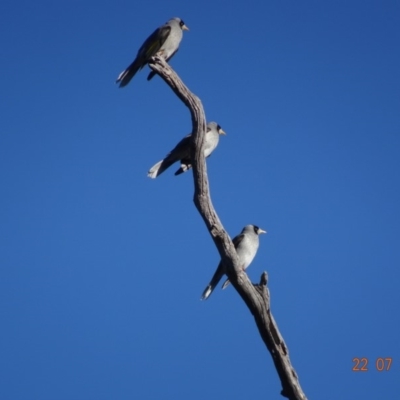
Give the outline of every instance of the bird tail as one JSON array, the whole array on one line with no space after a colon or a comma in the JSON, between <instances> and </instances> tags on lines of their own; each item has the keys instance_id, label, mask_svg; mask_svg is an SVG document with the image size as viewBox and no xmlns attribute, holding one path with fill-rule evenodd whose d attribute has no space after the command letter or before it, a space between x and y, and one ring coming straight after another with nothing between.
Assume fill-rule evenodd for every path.
<instances>
[{"instance_id":1,"label":"bird tail","mask_svg":"<svg viewBox=\"0 0 400 400\"><path fill-rule=\"evenodd\" d=\"M227 280L223 283L222 288L223 289L225 289L230 283L229 279L225 279Z\"/></svg>"},{"instance_id":2,"label":"bird tail","mask_svg":"<svg viewBox=\"0 0 400 400\"><path fill-rule=\"evenodd\" d=\"M202 300L206 300L211 294L215 287L212 287L210 283L205 289L202 294L201 299Z\"/></svg>"},{"instance_id":3,"label":"bird tail","mask_svg":"<svg viewBox=\"0 0 400 400\"><path fill-rule=\"evenodd\" d=\"M222 263L220 263L209 284L202 293L201 300L206 300L211 294L215 288L218 284L224 274L223 270L223 266Z\"/></svg>"},{"instance_id":4,"label":"bird tail","mask_svg":"<svg viewBox=\"0 0 400 400\"><path fill-rule=\"evenodd\" d=\"M153 166L148 172L147 176L153 179L157 178L157 177L172 165L175 161L176 160L170 160L167 158L165 159L160 161Z\"/></svg>"},{"instance_id":5,"label":"bird tail","mask_svg":"<svg viewBox=\"0 0 400 400\"><path fill-rule=\"evenodd\" d=\"M119 83L119 87L121 88L127 85L137 72L138 70L142 68L140 61L136 58L130 65L130 66L120 73L115 83Z\"/></svg>"},{"instance_id":6,"label":"bird tail","mask_svg":"<svg viewBox=\"0 0 400 400\"><path fill-rule=\"evenodd\" d=\"M176 176L186 172L190 169L191 169L191 164L181 164L181 167L176 171L174 175Z\"/></svg>"},{"instance_id":7,"label":"bird tail","mask_svg":"<svg viewBox=\"0 0 400 400\"><path fill-rule=\"evenodd\" d=\"M149 81L157 74L153 71L151 71L148 76L147 79Z\"/></svg>"}]
</instances>

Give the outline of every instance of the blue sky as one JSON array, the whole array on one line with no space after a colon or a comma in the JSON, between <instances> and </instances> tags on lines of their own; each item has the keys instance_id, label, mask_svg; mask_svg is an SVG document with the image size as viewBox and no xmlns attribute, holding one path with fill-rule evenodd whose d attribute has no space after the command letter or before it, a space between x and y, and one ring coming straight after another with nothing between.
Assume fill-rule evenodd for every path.
<instances>
[{"instance_id":1,"label":"blue sky","mask_svg":"<svg viewBox=\"0 0 400 400\"><path fill-rule=\"evenodd\" d=\"M224 225L233 238L249 222L269 231L261 237L260 249L247 274L256 283L264 270L268 271L273 313L290 352L290 357L309 399L393 399L400 390L399 303L400 149L400 4L395 1L241 1L163 2L156 0L150 3L119 1L3 1L0 5L0 38L2 52L0 146L0 347L0 398L6 400L205 399L281 398L278 377L249 312L232 287L223 292L217 289L205 303L198 300L219 262L218 254L192 202L193 186L191 173L174 178L172 168L155 180L146 178L147 170L192 129L189 112L159 77L147 83L147 69L139 73L124 90L113 83L120 72L132 61L140 45L154 29L173 16L180 16L190 28L171 64L191 90L202 99L208 121L216 120L227 133L207 163L213 202ZM379 357L392 357L391 370L379 373L374 364ZM354 357L368 358L368 372L352 372Z\"/></svg>"}]
</instances>

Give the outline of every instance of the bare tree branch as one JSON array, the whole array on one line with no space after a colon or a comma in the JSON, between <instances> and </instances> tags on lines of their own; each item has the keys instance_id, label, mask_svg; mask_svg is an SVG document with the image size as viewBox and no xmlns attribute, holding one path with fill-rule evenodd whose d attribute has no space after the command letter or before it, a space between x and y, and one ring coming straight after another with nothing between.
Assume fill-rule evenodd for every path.
<instances>
[{"instance_id":1,"label":"bare tree branch","mask_svg":"<svg viewBox=\"0 0 400 400\"><path fill-rule=\"evenodd\" d=\"M269 291L267 287L267 273L263 272L259 285L253 285L248 278L246 273L240 268L238 257L233 244L216 213L211 200L206 165L204 156L205 130L206 124L204 110L200 99L188 90L180 78L165 61L162 57L154 56L149 63L150 68L160 75L163 80L169 85L174 92L190 110L193 125L191 155L194 180L194 202L207 227L223 261L228 278L248 307L254 318L260 334L272 357L282 385L281 395L291 400L306 400L306 396L301 389L297 374L291 364L287 348L270 310L270 300Z\"/></svg>"}]
</instances>

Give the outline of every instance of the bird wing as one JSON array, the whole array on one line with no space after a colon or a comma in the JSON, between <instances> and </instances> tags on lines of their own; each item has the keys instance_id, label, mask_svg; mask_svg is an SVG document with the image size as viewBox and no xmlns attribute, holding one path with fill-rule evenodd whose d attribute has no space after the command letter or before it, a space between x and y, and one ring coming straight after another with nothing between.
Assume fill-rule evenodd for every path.
<instances>
[{"instance_id":1,"label":"bird wing","mask_svg":"<svg viewBox=\"0 0 400 400\"><path fill-rule=\"evenodd\" d=\"M165 158L153 166L148 172L148 176L152 178L156 178L173 164L176 162L189 156L190 152L190 134L185 137L167 154Z\"/></svg>"},{"instance_id":2,"label":"bird wing","mask_svg":"<svg viewBox=\"0 0 400 400\"><path fill-rule=\"evenodd\" d=\"M186 157L191 154L190 153L190 140L191 134L189 134L183 138L171 151L167 156L167 157L173 154L177 159L181 159Z\"/></svg>"},{"instance_id":3,"label":"bird wing","mask_svg":"<svg viewBox=\"0 0 400 400\"><path fill-rule=\"evenodd\" d=\"M190 157L187 157L180 160L181 164L180 168L175 172L175 175L179 175L187 171L192 168L191 161Z\"/></svg>"},{"instance_id":4,"label":"bird wing","mask_svg":"<svg viewBox=\"0 0 400 400\"><path fill-rule=\"evenodd\" d=\"M232 241L234 245L235 249L237 249L239 245L242 241L244 238L244 234L240 234L236 236Z\"/></svg>"},{"instance_id":5,"label":"bird wing","mask_svg":"<svg viewBox=\"0 0 400 400\"><path fill-rule=\"evenodd\" d=\"M163 25L157 29L148 37L139 50L138 54L140 55L140 58L144 58L146 60L155 55L160 49L168 37L171 31L171 27L167 25Z\"/></svg>"},{"instance_id":6,"label":"bird wing","mask_svg":"<svg viewBox=\"0 0 400 400\"><path fill-rule=\"evenodd\" d=\"M232 241L234 245L235 249L237 249L239 245L243 240L245 236L244 234L240 234L236 236ZM222 288L223 289L225 289L230 283L229 278L223 283Z\"/></svg>"}]
</instances>

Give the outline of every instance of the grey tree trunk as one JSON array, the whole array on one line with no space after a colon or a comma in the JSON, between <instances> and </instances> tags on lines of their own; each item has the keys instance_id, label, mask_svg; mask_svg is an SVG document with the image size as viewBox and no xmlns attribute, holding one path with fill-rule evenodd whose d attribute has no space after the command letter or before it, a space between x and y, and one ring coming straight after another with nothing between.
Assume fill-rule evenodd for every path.
<instances>
[{"instance_id":1,"label":"grey tree trunk","mask_svg":"<svg viewBox=\"0 0 400 400\"><path fill-rule=\"evenodd\" d=\"M205 132L206 125L204 109L199 98L190 92L176 73L162 57L154 56L149 63L150 68L157 73L170 86L173 91L189 109L191 114L193 129L192 128L191 156L193 168L194 186L194 203L203 219L220 255L224 265L226 274L232 284L246 304L253 315L261 337L270 353L281 381L282 387L281 395L292 400L307 400L301 388L297 374L291 364L287 347L279 331L270 309L270 295L267 286L267 273L263 272L259 284L253 285L248 278L247 274L240 268L238 258L233 243L224 228L212 204L205 160L204 156Z\"/></svg>"}]
</instances>

